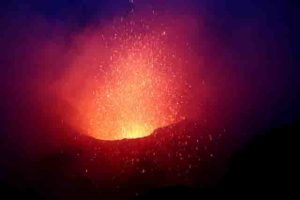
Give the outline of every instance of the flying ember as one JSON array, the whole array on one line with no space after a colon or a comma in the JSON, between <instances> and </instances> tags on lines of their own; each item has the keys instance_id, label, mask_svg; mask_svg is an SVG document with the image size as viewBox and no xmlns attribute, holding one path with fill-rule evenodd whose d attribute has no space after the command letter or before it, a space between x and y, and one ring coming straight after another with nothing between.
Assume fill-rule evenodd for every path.
<instances>
[{"instance_id":1,"label":"flying ember","mask_svg":"<svg viewBox=\"0 0 300 200\"><path fill-rule=\"evenodd\" d=\"M181 54L179 42L174 44L178 31L161 22L158 26L154 21L156 16L135 18L131 16L126 19L122 18L115 20L113 24L100 30L89 30L77 38L78 53L72 61L72 67L63 80L62 92L66 99L75 109L77 114L70 117L73 125L85 133L97 139L113 140L144 137L151 134L155 129L178 122L186 118L183 109L184 105L188 104L187 95L190 85L186 80L182 66L187 63L187 58Z\"/></svg>"}]
</instances>

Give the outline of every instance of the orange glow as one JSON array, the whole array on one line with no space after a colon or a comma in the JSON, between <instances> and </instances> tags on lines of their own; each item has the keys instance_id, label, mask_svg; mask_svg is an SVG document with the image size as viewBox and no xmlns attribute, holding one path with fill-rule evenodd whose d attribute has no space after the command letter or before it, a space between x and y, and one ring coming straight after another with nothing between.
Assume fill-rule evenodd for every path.
<instances>
[{"instance_id":1,"label":"orange glow","mask_svg":"<svg viewBox=\"0 0 300 200\"><path fill-rule=\"evenodd\" d=\"M97 112L90 111L91 116L89 116L90 124L88 132L97 138L113 139L132 138L142 137L151 134L154 129L176 122L179 103L175 104L179 99L179 89L174 79L169 77L164 71L166 67L159 49L152 44L156 38L146 38L144 39L138 39L124 49L118 49L116 58L111 59L110 68L103 78L101 83L95 91L95 108ZM110 133L114 133L112 138Z\"/></svg>"},{"instance_id":2,"label":"orange glow","mask_svg":"<svg viewBox=\"0 0 300 200\"><path fill-rule=\"evenodd\" d=\"M188 104L187 95L191 86L186 77L183 68L189 61L186 54L189 50L188 44L179 37L181 23L170 24L170 19L158 24L154 23L156 16L152 16L147 18L132 16L127 19L121 18L117 20L109 26L98 30L89 30L75 38L76 42L74 49L78 49L73 56L70 70L66 72L59 84L60 96L73 107L75 114L66 117L69 123L77 129L97 139L112 140L144 137L151 134L155 129L175 123L187 117L182 108Z\"/></svg>"}]
</instances>

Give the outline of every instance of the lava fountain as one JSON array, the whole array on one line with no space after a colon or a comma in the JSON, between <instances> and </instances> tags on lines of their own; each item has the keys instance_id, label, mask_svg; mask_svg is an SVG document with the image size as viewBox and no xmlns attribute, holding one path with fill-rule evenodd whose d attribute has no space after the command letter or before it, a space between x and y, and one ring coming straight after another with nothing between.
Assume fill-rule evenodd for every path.
<instances>
[{"instance_id":1,"label":"lava fountain","mask_svg":"<svg viewBox=\"0 0 300 200\"><path fill-rule=\"evenodd\" d=\"M99 30L95 28L90 28L75 38L76 43L73 49L70 68L59 82L59 87L60 96L71 105L75 112L66 117L68 122L82 132L98 139L113 140L144 137L151 134L154 130L180 121L186 118L185 107L188 105L192 86L184 67L192 63L195 64L189 43L180 36L186 34L186 27L191 26L191 22L188 24L177 21L165 16L159 16L153 12L148 16L133 14L124 18L118 18L108 26L104 26Z\"/></svg>"}]
</instances>

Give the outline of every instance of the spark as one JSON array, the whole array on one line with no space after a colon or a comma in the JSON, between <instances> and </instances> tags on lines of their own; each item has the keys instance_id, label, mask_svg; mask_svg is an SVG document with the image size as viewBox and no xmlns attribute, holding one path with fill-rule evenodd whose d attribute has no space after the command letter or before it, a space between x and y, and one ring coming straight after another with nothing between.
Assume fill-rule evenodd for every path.
<instances>
[{"instance_id":1,"label":"spark","mask_svg":"<svg viewBox=\"0 0 300 200\"><path fill-rule=\"evenodd\" d=\"M153 15L148 18L134 16L126 18L122 17L99 31L94 30L85 37L80 38L80 47L82 51L73 62L73 71L69 73L65 81L71 83L71 87L62 89L63 96L68 96L68 100L75 107L79 114L73 117L72 124L87 134L98 139L113 140L144 137L151 134L155 129L179 122L186 117L181 108L188 104L187 94L191 88L190 83L185 79L183 67L187 59L182 56L180 46L174 43L179 41L176 31L172 31L167 24L162 22L158 24L152 19L159 16ZM76 90L78 96L70 100L70 90ZM185 51L190 51L187 47ZM76 84L80 89L76 89Z\"/></svg>"}]
</instances>

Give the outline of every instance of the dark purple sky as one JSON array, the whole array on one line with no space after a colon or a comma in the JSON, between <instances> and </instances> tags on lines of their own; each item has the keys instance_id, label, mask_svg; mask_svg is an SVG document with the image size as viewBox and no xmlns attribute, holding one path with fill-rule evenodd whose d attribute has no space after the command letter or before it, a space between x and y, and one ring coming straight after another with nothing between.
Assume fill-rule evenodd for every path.
<instances>
[{"instance_id":1,"label":"dark purple sky","mask_svg":"<svg viewBox=\"0 0 300 200\"><path fill-rule=\"evenodd\" d=\"M247 0L243 1L235 0L193 0L189 1L181 0L135 0L133 4L126 0L88 0L84 1L74 0L63 0L31 1L12 0L8 1L1 1L0 40L1 51L0 55L1 113L1 137L10 138L12 126L16 134L20 131L15 126L16 122L41 112L34 106L38 103L32 97L33 92L25 86L35 78L37 74L43 74L45 66L35 58L36 54L32 53L44 45L45 41L54 40L67 49L73 35L77 33L99 21L108 21L121 16L125 16L133 9L142 9L150 7L156 10L171 12L181 15L189 14L203 19L205 32L210 37L200 48L208 48L207 53L215 56L214 64L206 72L207 77L213 77L215 81L213 86L215 94L220 94L217 99L212 99L211 105L218 106L220 119L230 116L234 119L243 118L243 122L237 121L236 127L243 126L246 120L248 127L254 126L261 127L274 127L299 119L299 37L298 23L299 15L297 1ZM55 52L59 55L53 55L52 67L46 66L51 78L55 79L65 69L61 63L60 54ZM40 49L42 53L44 49Z\"/></svg>"}]
</instances>

